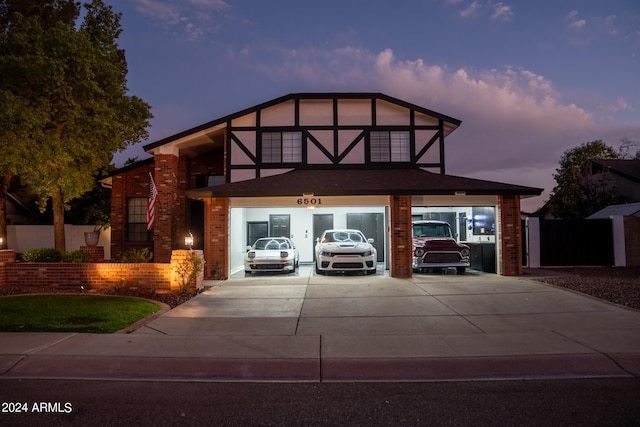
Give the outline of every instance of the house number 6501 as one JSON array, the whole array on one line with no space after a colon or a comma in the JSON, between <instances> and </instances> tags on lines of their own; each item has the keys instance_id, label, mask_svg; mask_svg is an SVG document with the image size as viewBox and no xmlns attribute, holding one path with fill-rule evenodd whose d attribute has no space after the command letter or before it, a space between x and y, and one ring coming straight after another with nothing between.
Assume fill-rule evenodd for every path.
<instances>
[{"instance_id":1,"label":"house number 6501","mask_svg":"<svg viewBox=\"0 0 640 427\"><path fill-rule=\"evenodd\" d=\"M322 205L321 198L298 198L297 200L297 204L300 205Z\"/></svg>"}]
</instances>

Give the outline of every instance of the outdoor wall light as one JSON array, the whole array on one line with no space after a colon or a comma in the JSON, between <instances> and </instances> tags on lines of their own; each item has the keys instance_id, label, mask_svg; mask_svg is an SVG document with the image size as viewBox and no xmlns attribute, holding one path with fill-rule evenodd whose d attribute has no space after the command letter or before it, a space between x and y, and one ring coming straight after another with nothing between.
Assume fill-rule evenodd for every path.
<instances>
[{"instance_id":1,"label":"outdoor wall light","mask_svg":"<svg viewBox=\"0 0 640 427\"><path fill-rule=\"evenodd\" d=\"M0 236L0 249L2 249L4 242L4 238Z\"/></svg>"},{"instance_id":2,"label":"outdoor wall light","mask_svg":"<svg viewBox=\"0 0 640 427\"><path fill-rule=\"evenodd\" d=\"M190 250L194 249L192 247L194 242L194 238L191 232L189 231L188 235L184 237L185 246L188 247L186 248Z\"/></svg>"}]
</instances>

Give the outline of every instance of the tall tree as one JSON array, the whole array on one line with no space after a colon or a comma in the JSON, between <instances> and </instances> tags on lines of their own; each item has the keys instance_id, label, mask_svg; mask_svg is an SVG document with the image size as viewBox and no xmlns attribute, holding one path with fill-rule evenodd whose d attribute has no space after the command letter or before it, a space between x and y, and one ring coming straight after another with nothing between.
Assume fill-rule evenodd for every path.
<instances>
[{"instance_id":1,"label":"tall tree","mask_svg":"<svg viewBox=\"0 0 640 427\"><path fill-rule=\"evenodd\" d=\"M600 140L594 140L565 151L560 161L560 166L554 174L556 185L553 189L548 203L552 213L557 217L565 219L582 219L608 205L617 202L617 197L615 192L607 187L606 177L595 178L582 168L588 160L601 159L618 159L618 152Z\"/></svg>"},{"instance_id":2,"label":"tall tree","mask_svg":"<svg viewBox=\"0 0 640 427\"><path fill-rule=\"evenodd\" d=\"M54 222L55 248L65 251L64 212L69 201L92 189L94 173L110 163L114 152L147 137L147 128L151 115L149 105L136 96L129 95L126 83L127 65L124 51L116 44L121 31L120 15L99 0L84 5L86 12L80 26L76 23L80 10L79 4L68 0L0 0L0 47L1 51L0 64L0 139L4 145L11 147L8 158L0 162L1 172L16 174L38 194L42 210L51 199Z\"/></svg>"}]
</instances>

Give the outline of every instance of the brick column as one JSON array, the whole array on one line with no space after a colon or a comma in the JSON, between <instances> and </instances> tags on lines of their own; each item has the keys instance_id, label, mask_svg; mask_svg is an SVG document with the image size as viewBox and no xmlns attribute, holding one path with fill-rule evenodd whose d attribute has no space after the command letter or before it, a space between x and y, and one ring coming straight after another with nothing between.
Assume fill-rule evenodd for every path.
<instances>
[{"instance_id":1,"label":"brick column","mask_svg":"<svg viewBox=\"0 0 640 427\"><path fill-rule=\"evenodd\" d=\"M100 263L104 262L105 258L104 251L104 246L81 246L80 249L88 253L90 257L90 262L96 263Z\"/></svg>"},{"instance_id":2,"label":"brick column","mask_svg":"<svg viewBox=\"0 0 640 427\"><path fill-rule=\"evenodd\" d=\"M411 215L411 196L391 196L390 217L391 215L391 276L399 278L410 278L413 272L412 263L412 238Z\"/></svg>"},{"instance_id":3,"label":"brick column","mask_svg":"<svg viewBox=\"0 0 640 427\"><path fill-rule=\"evenodd\" d=\"M499 196L499 204L501 231L500 241L501 257L501 268L499 274L507 276L522 275L522 258L521 243L522 237L520 211L520 196Z\"/></svg>"},{"instance_id":4,"label":"brick column","mask_svg":"<svg viewBox=\"0 0 640 427\"><path fill-rule=\"evenodd\" d=\"M15 263L16 259L15 251L10 249L0 250L0 286L5 286L7 282L5 264L11 264Z\"/></svg>"},{"instance_id":5,"label":"brick column","mask_svg":"<svg viewBox=\"0 0 640 427\"><path fill-rule=\"evenodd\" d=\"M183 202L178 195L178 168L179 158L172 154L155 154L154 180L158 193L155 208L155 223L153 231L154 237L154 262L159 263L166 263L170 262L172 251L176 237L176 221L179 219L175 217L174 212L178 210Z\"/></svg>"},{"instance_id":6,"label":"brick column","mask_svg":"<svg viewBox=\"0 0 640 427\"><path fill-rule=\"evenodd\" d=\"M229 244L229 202L228 198L211 198L204 200L205 209L204 216L204 249L206 265L205 266L205 277L209 279L227 279L229 276L229 256L228 252Z\"/></svg>"}]
</instances>

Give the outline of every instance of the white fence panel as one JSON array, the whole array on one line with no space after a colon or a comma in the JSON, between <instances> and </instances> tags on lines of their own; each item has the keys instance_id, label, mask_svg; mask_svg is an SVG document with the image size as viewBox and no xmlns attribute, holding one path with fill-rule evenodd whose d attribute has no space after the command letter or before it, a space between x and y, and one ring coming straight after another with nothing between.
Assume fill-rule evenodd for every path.
<instances>
[{"instance_id":1,"label":"white fence panel","mask_svg":"<svg viewBox=\"0 0 640 427\"><path fill-rule=\"evenodd\" d=\"M55 247L54 240L53 225L7 225L7 247L14 250L17 253L22 253L29 249L46 247L51 248ZM86 246L84 238L84 233L93 231L94 226L90 225L65 225L66 251L78 250L82 246ZM98 245L104 247L105 259L110 260L111 237L110 228L101 232Z\"/></svg>"}]
</instances>

